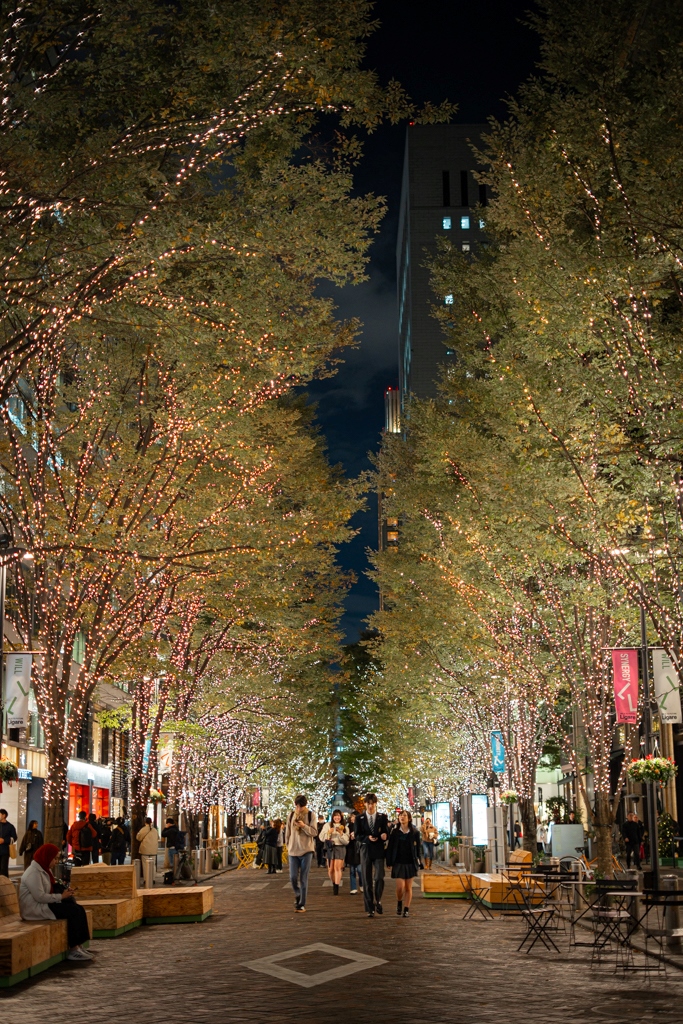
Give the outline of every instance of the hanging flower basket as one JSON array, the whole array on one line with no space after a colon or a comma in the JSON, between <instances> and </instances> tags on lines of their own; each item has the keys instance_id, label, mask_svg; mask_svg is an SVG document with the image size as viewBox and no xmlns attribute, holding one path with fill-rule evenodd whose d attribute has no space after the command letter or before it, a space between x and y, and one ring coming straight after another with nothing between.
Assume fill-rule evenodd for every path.
<instances>
[{"instance_id":1,"label":"hanging flower basket","mask_svg":"<svg viewBox=\"0 0 683 1024\"><path fill-rule=\"evenodd\" d=\"M655 782L665 786L677 773L677 766L671 758L648 756L644 758L632 760L627 769L627 773L630 779L636 782L645 783Z\"/></svg>"},{"instance_id":2,"label":"hanging flower basket","mask_svg":"<svg viewBox=\"0 0 683 1024\"><path fill-rule=\"evenodd\" d=\"M518 802L518 794L513 790L508 790L501 792L500 799L502 803L508 805L512 805Z\"/></svg>"},{"instance_id":3,"label":"hanging flower basket","mask_svg":"<svg viewBox=\"0 0 683 1024\"><path fill-rule=\"evenodd\" d=\"M0 781L10 783L10 784L18 779L18 768L15 763L4 757L0 757Z\"/></svg>"},{"instance_id":4,"label":"hanging flower basket","mask_svg":"<svg viewBox=\"0 0 683 1024\"><path fill-rule=\"evenodd\" d=\"M150 790L149 799L150 803L156 804L160 804L164 803L166 798L162 791L152 788Z\"/></svg>"}]
</instances>

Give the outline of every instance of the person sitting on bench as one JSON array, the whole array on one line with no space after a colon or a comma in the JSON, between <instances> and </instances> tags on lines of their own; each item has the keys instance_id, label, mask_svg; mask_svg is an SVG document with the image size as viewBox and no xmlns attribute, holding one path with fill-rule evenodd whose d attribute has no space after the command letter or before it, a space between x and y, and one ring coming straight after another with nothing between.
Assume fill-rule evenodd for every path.
<instances>
[{"instance_id":1,"label":"person sitting on bench","mask_svg":"<svg viewBox=\"0 0 683 1024\"><path fill-rule=\"evenodd\" d=\"M74 891L68 887L64 888L56 881L52 872L59 858L59 850L56 845L48 843L42 845L35 851L32 862L22 875L19 896L20 915L24 921L33 921L63 919L67 921L68 952L67 959L74 961L91 961L94 955L82 948L82 943L90 939L86 910L74 900Z\"/></svg>"}]
</instances>

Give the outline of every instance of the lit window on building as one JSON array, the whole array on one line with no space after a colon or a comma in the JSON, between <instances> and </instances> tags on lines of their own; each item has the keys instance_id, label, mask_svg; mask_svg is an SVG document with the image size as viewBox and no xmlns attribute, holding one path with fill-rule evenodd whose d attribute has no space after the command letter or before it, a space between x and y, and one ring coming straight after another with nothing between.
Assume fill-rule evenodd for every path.
<instances>
[{"instance_id":1,"label":"lit window on building","mask_svg":"<svg viewBox=\"0 0 683 1024\"><path fill-rule=\"evenodd\" d=\"M464 215L460 217L460 226L462 230L470 230L470 219L469 215Z\"/></svg>"},{"instance_id":2,"label":"lit window on building","mask_svg":"<svg viewBox=\"0 0 683 1024\"><path fill-rule=\"evenodd\" d=\"M471 247L469 242L465 242L463 243L462 244L462 251L465 252L470 252Z\"/></svg>"},{"instance_id":3,"label":"lit window on building","mask_svg":"<svg viewBox=\"0 0 683 1024\"><path fill-rule=\"evenodd\" d=\"M452 218L449 216L444 216L442 219L442 228L445 230L451 230L452 226Z\"/></svg>"},{"instance_id":4,"label":"lit window on building","mask_svg":"<svg viewBox=\"0 0 683 1024\"><path fill-rule=\"evenodd\" d=\"M484 230L485 228L485 221L481 218L479 218L479 226L480 230Z\"/></svg>"},{"instance_id":5,"label":"lit window on building","mask_svg":"<svg viewBox=\"0 0 683 1024\"><path fill-rule=\"evenodd\" d=\"M453 305L454 301L454 296L451 292L445 296L444 301L445 305Z\"/></svg>"},{"instance_id":6,"label":"lit window on building","mask_svg":"<svg viewBox=\"0 0 683 1024\"><path fill-rule=\"evenodd\" d=\"M398 542L399 536L397 531L387 530L387 542L390 543L394 542Z\"/></svg>"}]
</instances>

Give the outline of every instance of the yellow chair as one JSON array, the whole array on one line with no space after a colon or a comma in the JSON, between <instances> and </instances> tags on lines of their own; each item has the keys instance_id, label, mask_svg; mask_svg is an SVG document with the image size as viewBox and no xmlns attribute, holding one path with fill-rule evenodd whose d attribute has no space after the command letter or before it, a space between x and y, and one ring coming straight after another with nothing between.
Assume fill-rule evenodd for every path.
<instances>
[{"instance_id":1,"label":"yellow chair","mask_svg":"<svg viewBox=\"0 0 683 1024\"><path fill-rule=\"evenodd\" d=\"M250 867L253 863L256 857L258 849L257 843L253 842L245 843L238 849L238 857L239 861L237 870Z\"/></svg>"}]
</instances>

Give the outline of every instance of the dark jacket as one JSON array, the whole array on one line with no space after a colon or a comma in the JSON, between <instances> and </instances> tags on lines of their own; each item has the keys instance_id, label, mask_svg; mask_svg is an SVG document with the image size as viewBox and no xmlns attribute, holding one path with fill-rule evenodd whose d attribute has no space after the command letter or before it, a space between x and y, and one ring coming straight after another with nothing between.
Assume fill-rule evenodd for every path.
<instances>
[{"instance_id":1,"label":"dark jacket","mask_svg":"<svg viewBox=\"0 0 683 1024\"><path fill-rule=\"evenodd\" d=\"M418 870L422 867L421 856L421 852L422 842L420 832L411 824L410 829L411 835L410 848L412 855L414 867ZM386 853L387 866L392 867L396 859L400 837L400 825L393 828L389 836Z\"/></svg>"},{"instance_id":2,"label":"dark jacket","mask_svg":"<svg viewBox=\"0 0 683 1024\"><path fill-rule=\"evenodd\" d=\"M100 825L100 851L103 853L109 853L111 849L111 826L106 822L102 822Z\"/></svg>"},{"instance_id":3,"label":"dark jacket","mask_svg":"<svg viewBox=\"0 0 683 1024\"><path fill-rule=\"evenodd\" d=\"M161 835L166 841L167 847L170 848L178 849L178 838L180 834L180 830L176 825L166 827L162 830Z\"/></svg>"},{"instance_id":4,"label":"dark jacket","mask_svg":"<svg viewBox=\"0 0 683 1024\"><path fill-rule=\"evenodd\" d=\"M130 843L130 834L126 825L119 825L115 824L112 827L110 848L112 852L119 852L126 849Z\"/></svg>"},{"instance_id":5,"label":"dark jacket","mask_svg":"<svg viewBox=\"0 0 683 1024\"><path fill-rule=\"evenodd\" d=\"M389 831L388 819L386 814L377 812L375 816L374 829L370 830L366 811L357 818L355 824L355 834L361 850L366 847L370 860L384 859L385 853L384 841L379 838L382 834L388 835ZM377 841L370 841L370 835L375 836Z\"/></svg>"},{"instance_id":6,"label":"dark jacket","mask_svg":"<svg viewBox=\"0 0 683 1024\"><path fill-rule=\"evenodd\" d=\"M360 863L360 850L358 842L356 838L356 828L358 815L353 823L349 822L348 827L350 835L353 834L354 838L350 838L349 842L346 848L345 864L349 866L358 866Z\"/></svg>"},{"instance_id":7,"label":"dark jacket","mask_svg":"<svg viewBox=\"0 0 683 1024\"><path fill-rule=\"evenodd\" d=\"M44 841L42 832L37 829L32 829L26 831L22 839L19 849L19 854L24 856L24 868L27 869L33 858L33 854Z\"/></svg>"},{"instance_id":8,"label":"dark jacket","mask_svg":"<svg viewBox=\"0 0 683 1024\"><path fill-rule=\"evenodd\" d=\"M277 847L277 840L281 830L278 828L270 827L272 828L267 829L265 835L265 844L272 847Z\"/></svg>"},{"instance_id":9,"label":"dark jacket","mask_svg":"<svg viewBox=\"0 0 683 1024\"><path fill-rule=\"evenodd\" d=\"M626 820L621 829L623 837L625 841L636 845L640 844L641 841L644 834L644 825L639 821Z\"/></svg>"},{"instance_id":10,"label":"dark jacket","mask_svg":"<svg viewBox=\"0 0 683 1024\"><path fill-rule=\"evenodd\" d=\"M0 858L9 858L10 852L10 843L17 843L17 834L14 825L7 821L0 824L0 837L5 841L0 846Z\"/></svg>"}]
</instances>

